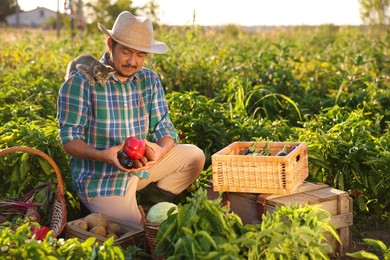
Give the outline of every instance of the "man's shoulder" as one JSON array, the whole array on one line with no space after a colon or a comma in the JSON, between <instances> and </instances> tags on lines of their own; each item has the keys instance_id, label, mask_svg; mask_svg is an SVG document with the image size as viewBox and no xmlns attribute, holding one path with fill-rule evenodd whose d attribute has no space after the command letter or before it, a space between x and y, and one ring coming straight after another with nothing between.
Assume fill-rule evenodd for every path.
<instances>
[{"instance_id":1,"label":"man's shoulder","mask_svg":"<svg viewBox=\"0 0 390 260\"><path fill-rule=\"evenodd\" d=\"M149 78L155 78L157 77L157 73L151 69L143 67L139 72L138 71L140 77Z\"/></svg>"},{"instance_id":2,"label":"man's shoulder","mask_svg":"<svg viewBox=\"0 0 390 260\"><path fill-rule=\"evenodd\" d=\"M84 74L79 71L78 71L67 78L63 84L62 83L61 89L71 89L75 90L81 88L91 88L91 87L88 83L87 79Z\"/></svg>"}]
</instances>

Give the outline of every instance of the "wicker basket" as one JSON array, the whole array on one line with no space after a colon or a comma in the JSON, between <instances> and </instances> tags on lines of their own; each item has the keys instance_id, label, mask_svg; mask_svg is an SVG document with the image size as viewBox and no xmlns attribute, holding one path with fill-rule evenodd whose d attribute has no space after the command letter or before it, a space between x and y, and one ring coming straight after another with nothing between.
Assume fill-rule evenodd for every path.
<instances>
[{"instance_id":1,"label":"wicker basket","mask_svg":"<svg viewBox=\"0 0 390 260\"><path fill-rule=\"evenodd\" d=\"M145 234L148 246L153 259L166 259L163 257L157 257L155 254L155 250L156 246L155 239L159 229L160 225L160 223L152 222L148 220L143 209L141 205L138 206L138 207L141 214L143 227L144 227Z\"/></svg>"},{"instance_id":2,"label":"wicker basket","mask_svg":"<svg viewBox=\"0 0 390 260\"><path fill-rule=\"evenodd\" d=\"M0 150L0 156L4 156L4 155L17 152L26 152L38 155L44 159L47 160L54 170L57 178L58 183L57 184L57 188L52 205L51 220L49 227L53 231L53 237L58 237L63 230L66 224L67 211L66 208L66 202L64 198L64 186L62 176L60 171L57 165L52 158L45 153L39 150L33 148L25 147L13 147Z\"/></svg>"},{"instance_id":3,"label":"wicker basket","mask_svg":"<svg viewBox=\"0 0 390 260\"><path fill-rule=\"evenodd\" d=\"M213 191L230 192L262 193L279 194L290 194L308 177L308 161L307 144L302 142L256 142L256 149L265 149L268 144L270 151L270 156L256 156L244 155L253 142L234 142L218 152L212 155ZM285 147L287 151L287 156L276 156L277 152L281 151Z\"/></svg>"}]
</instances>

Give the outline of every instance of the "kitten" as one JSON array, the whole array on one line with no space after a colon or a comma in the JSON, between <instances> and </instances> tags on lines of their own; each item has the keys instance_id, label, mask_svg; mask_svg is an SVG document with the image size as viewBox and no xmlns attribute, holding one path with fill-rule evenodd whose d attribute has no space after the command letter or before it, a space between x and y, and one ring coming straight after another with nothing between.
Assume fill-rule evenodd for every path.
<instances>
[{"instance_id":1,"label":"kitten","mask_svg":"<svg viewBox=\"0 0 390 260\"><path fill-rule=\"evenodd\" d=\"M79 56L73 60L68 63L66 72L65 81L70 76L79 71L80 71L85 75L88 80L88 82L91 86L95 86L95 79L102 88L108 78L116 70L108 65L106 65L95 59L92 55L86 54Z\"/></svg>"}]
</instances>

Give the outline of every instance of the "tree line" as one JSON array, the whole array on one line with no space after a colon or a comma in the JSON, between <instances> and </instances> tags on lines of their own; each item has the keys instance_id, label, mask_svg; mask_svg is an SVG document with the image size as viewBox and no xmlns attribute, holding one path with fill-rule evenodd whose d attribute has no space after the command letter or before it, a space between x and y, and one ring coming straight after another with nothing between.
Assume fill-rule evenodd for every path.
<instances>
[{"instance_id":1,"label":"tree line","mask_svg":"<svg viewBox=\"0 0 390 260\"><path fill-rule=\"evenodd\" d=\"M155 23L159 23L158 12L159 6L156 2L156 0L149 0L144 6L136 7L133 6L133 1L129 0L118 0L114 1L106 0L93 1L89 0L85 0L83 6L83 11L87 16L87 20L89 24L96 24L96 22L105 23L109 28L120 12L127 10L138 15L144 14L151 18ZM390 0L359 0L360 8L360 16L363 24L368 25L377 25L386 29L390 24ZM21 11L17 0L2 0L0 3L0 24L6 22L5 18L9 15L14 14L18 9ZM73 3L75 9L77 9L77 4Z\"/></svg>"}]
</instances>

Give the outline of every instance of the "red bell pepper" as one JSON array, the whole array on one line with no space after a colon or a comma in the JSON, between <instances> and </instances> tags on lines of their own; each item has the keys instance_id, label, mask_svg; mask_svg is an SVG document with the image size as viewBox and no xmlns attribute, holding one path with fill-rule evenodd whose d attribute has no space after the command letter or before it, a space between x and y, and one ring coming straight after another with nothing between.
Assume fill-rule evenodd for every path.
<instances>
[{"instance_id":1,"label":"red bell pepper","mask_svg":"<svg viewBox=\"0 0 390 260\"><path fill-rule=\"evenodd\" d=\"M47 234L50 230L48 227L44 226L40 227L34 226L31 228L32 235L35 235L35 239L40 240L42 240L41 241L45 239Z\"/></svg>"},{"instance_id":2,"label":"red bell pepper","mask_svg":"<svg viewBox=\"0 0 390 260\"><path fill-rule=\"evenodd\" d=\"M124 145L123 150L128 157L133 160L138 160L142 158L144 154L145 150L145 141L142 139L140 138L130 137L125 140L125 144Z\"/></svg>"}]
</instances>

